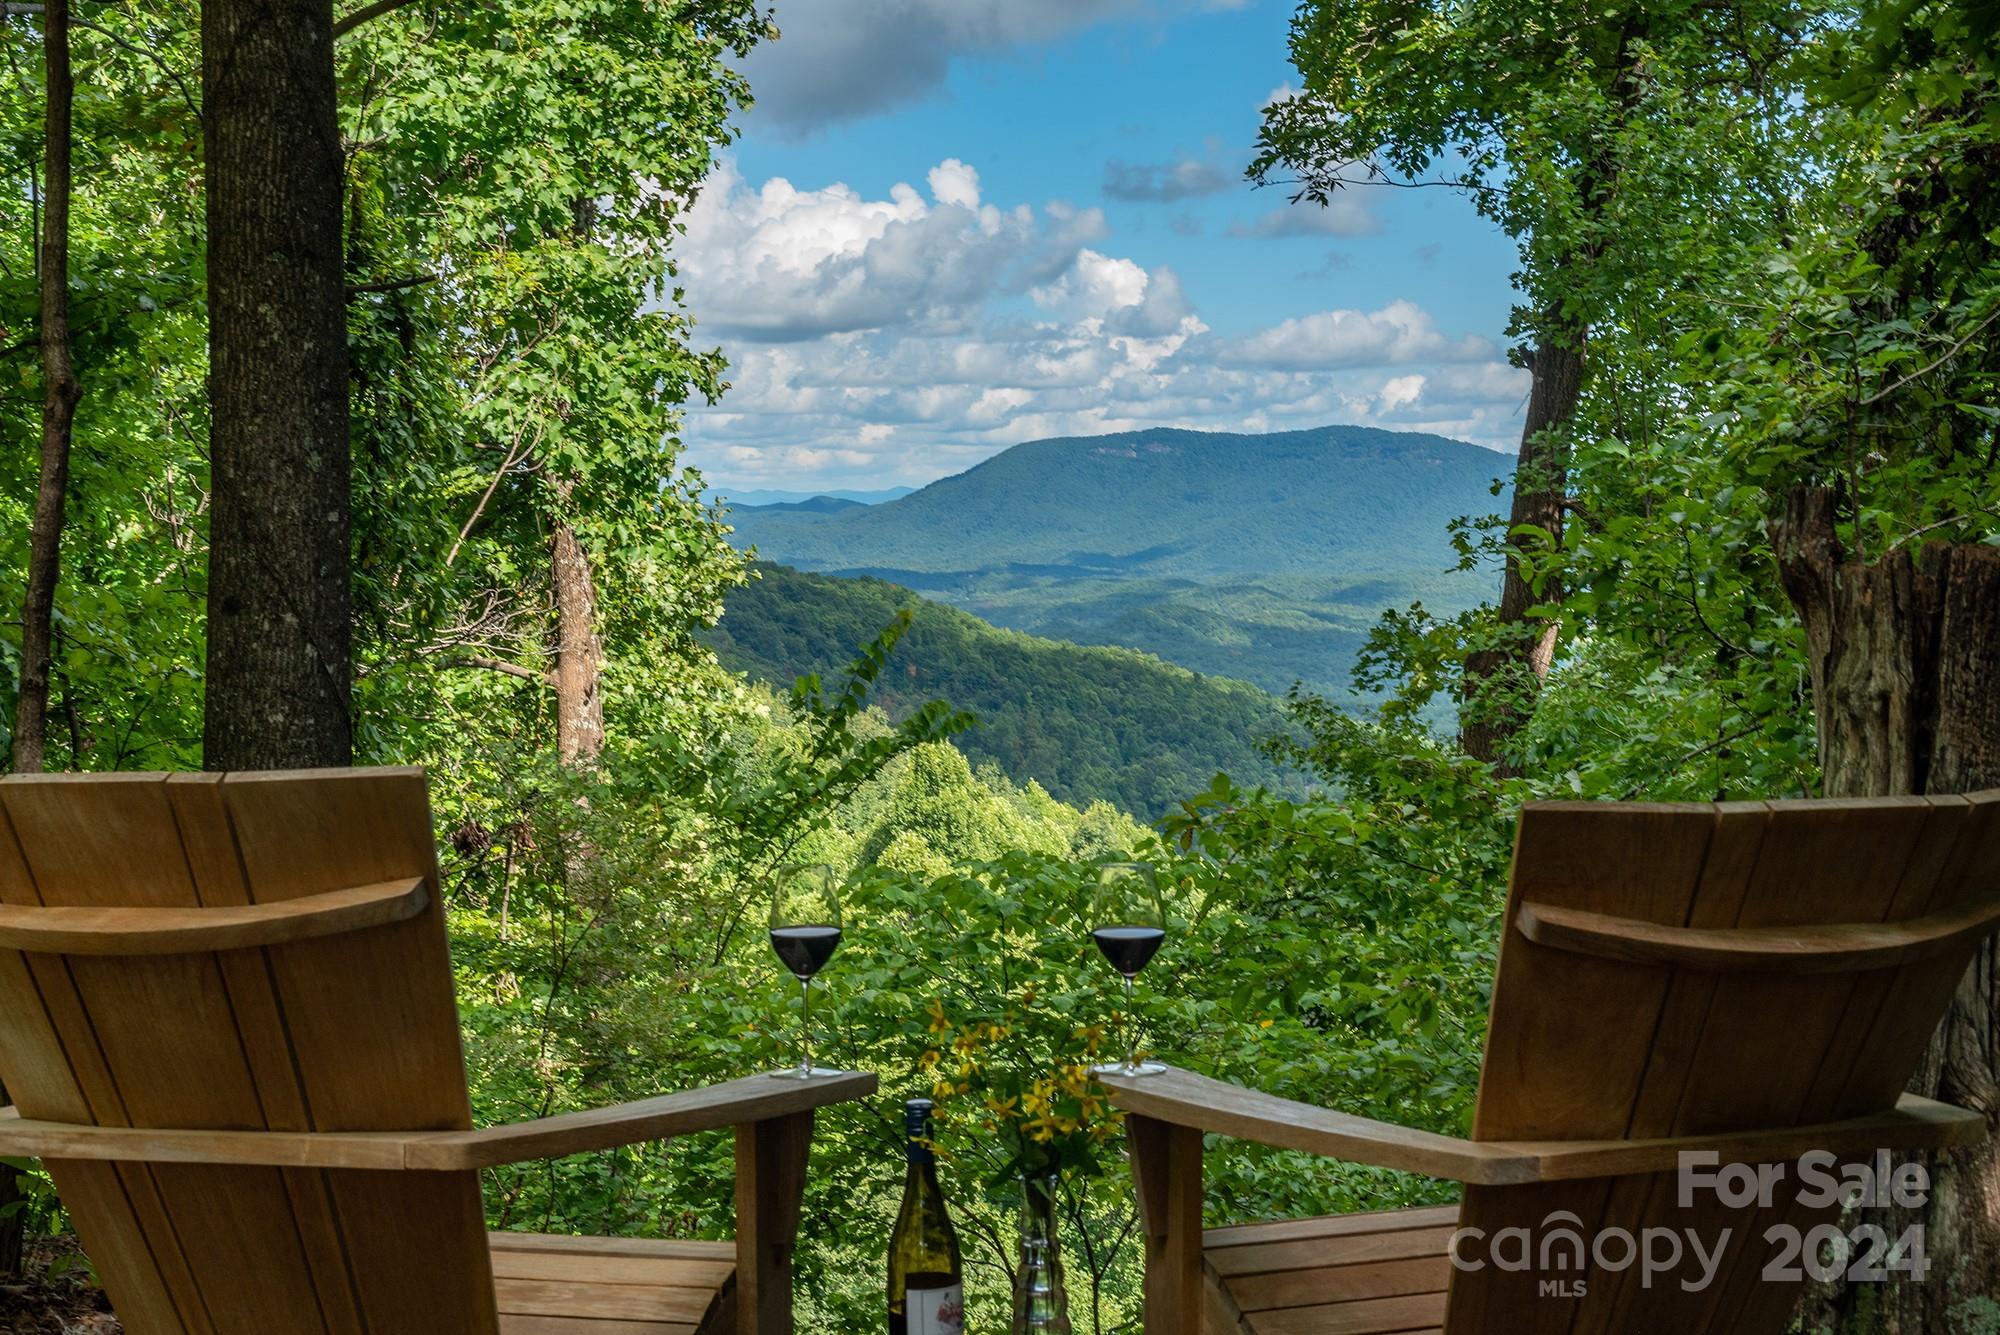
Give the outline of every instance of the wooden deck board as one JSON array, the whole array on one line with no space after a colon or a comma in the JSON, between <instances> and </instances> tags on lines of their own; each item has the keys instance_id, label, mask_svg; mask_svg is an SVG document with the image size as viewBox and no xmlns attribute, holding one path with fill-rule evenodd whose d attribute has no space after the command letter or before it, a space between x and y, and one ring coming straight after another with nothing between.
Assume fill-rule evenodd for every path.
<instances>
[{"instance_id":1,"label":"wooden deck board","mask_svg":"<svg viewBox=\"0 0 2000 1335\"><path fill-rule=\"evenodd\" d=\"M1212 1324L1226 1322L1216 1335L1378 1335L1440 1327L1449 1277L1447 1249L1457 1216L1457 1206L1389 1211L1230 1227L1207 1231L1204 1261L1211 1297Z\"/></svg>"},{"instance_id":2,"label":"wooden deck board","mask_svg":"<svg viewBox=\"0 0 2000 1335\"><path fill-rule=\"evenodd\" d=\"M502 1335L686 1335L719 1329L725 1301L735 1281L735 1245L729 1242L592 1238L506 1232L489 1234Z\"/></svg>"},{"instance_id":3,"label":"wooden deck board","mask_svg":"<svg viewBox=\"0 0 2000 1335\"><path fill-rule=\"evenodd\" d=\"M1382 1299L1371 1299L1251 1314L1245 1319L1254 1335L1401 1335L1406 1332L1440 1329L1445 1313L1445 1294L1441 1292Z\"/></svg>"}]
</instances>

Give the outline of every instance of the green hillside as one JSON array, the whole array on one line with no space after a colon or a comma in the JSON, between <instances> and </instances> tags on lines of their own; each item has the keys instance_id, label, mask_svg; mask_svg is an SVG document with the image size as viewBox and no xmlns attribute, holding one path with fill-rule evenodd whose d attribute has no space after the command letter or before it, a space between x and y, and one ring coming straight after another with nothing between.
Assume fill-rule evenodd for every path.
<instances>
[{"instance_id":1,"label":"green hillside","mask_svg":"<svg viewBox=\"0 0 2000 1335\"><path fill-rule=\"evenodd\" d=\"M996 625L1080 643L1129 645L1201 672L1237 677L1277 692L1300 680L1321 691L1342 692L1355 650L1383 608L1419 600L1446 612L1469 605L1486 592L1487 580L1455 572L1447 528L1452 519L1501 509L1491 485L1508 461L1489 450L1431 435L1350 426L1259 436L1164 430L1029 442L896 501L825 511L744 508L732 513L738 542L770 560L826 573L875 575L972 612Z\"/></svg>"},{"instance_id":2,"label":"green hillside","mask_svg":"<svg viewBox=\"0 0 2000 1335\"><path fill-rule=\"evenodd\" d=\"M991 760L1016 781L1036 780L1060 800L1080 804L1102 798L1145 818L1154 818L1225 770L1242 782L1280 783L1281 775L1256 747L1257 739L1285 726L1277 700L1242 682L1199 675L1133 650L1062 643L993 627L977 618L876 578L831 578L759 563L757 579L732 593L712 640L725 666L782 685L807 672L834 673L904 607L913 608L915 618L878 690L878 699L895 718L929 699L943 698L978 715L981 725L957 740L975 764Z\"/></svg>"},{"instance_id":3,"label":"green hillside","mask_svg":"<svg viewBox=\"0 0 2000 1335\"><path fill-rule=\"evenodd\" d=\"M1208 582L1143 578L1064 578L992 572L950 578L904 575L902 582L925 596L949 602L997 626L1081 644L1129 646L1201 673L1246 680L1276 695L1300 680L1336 699L1348 699L1348 668L1384 608L1421 601L1431 608L1455 610L1476 599L1486 586L1458 575L1422 570L1345 578L1304 575L1246 576Z\"/></svg>"}]
</instances>

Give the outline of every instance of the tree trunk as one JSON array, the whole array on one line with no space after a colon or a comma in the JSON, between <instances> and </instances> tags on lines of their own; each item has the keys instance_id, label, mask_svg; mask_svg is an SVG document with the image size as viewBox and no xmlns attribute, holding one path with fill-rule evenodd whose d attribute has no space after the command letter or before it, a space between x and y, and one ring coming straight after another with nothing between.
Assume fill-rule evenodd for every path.
<instances>
[{"instance_id":1,"label":"tree trunk","mask_svg":"<svg viewBox=\"0 0 2000 1335\"><path fill-rule=\"evenodd\" d=\"M1532 384L1515 476L1509 527L1509 548L1497 612L1496 643L1466 656L1460 744L1467 753L1512 775L1519 769L1503 755L1505 744L1529 718L1537 691L1552 662L1558 629L1553 622L1529 621L1527 611L1536 604L1561 602L1562 589L1553 575L1534 585L1513 550L1515 530L1526 525L1548 532L1558 548L1562 540L1569 451L1568 433L1580 399L1584 368L1584 333L1576 330L1567 337L1543 340L1533 353Z\"/></svg>"},{"instance_id":2,"label":"tree trunk","mask_svg":"<svg viewBox=\"0 0 2000 1335\"><path fill-rule=\"evenodd\" d=\"M1900 548L1871 566L1847 560L1836 531L1837 499L1829 488L1801 487L1788 498L1787 516L1773 528L1784 585L1806 628L1825 791L1830 797L1965 793L2000 786L2000 549L1970 544L1933 544L1916 556ZM1982 1147L1924 1158L1933 1183L1927 1206L1915 1211L1868 1211L1867 1217L1897 1238L1912 1223L1923 1224L1931 1269L1925 1282L1851 1285L1808 1298L1805 1329L1911 1335L1967 1329L1964 1305L2000 1291L2000 1143L1990 1139ZM2000 951L1990 937L1977 955L1910 1086L1914 1092L1980 1111L2000 1131Z\"/></svg>"},{"instance_id":3,"label":"tree trunk","mask_svg":"<svg viewBox=\"0 0 2000 1335\"><path fill-rule=\"evenodd\" d=\"M11 762L14 773L35 773L44 768L47 711L53 660L53 601L58 581L74 414L81 392L71 359L68 250L74 90L70 59L69 16L66 0L50 0L44 11L46 94L42 231L38 240L39 334L43 387L39 480L30 534L30 549L22 618L22 654ZM15 1170L0 1165L0 1279L14 1280L22 1273L25 1224ZM0 1084L0 1104L10 1101Z\"/></svg>"},{"instance_id":4,"label":"tree trunk","mask_svg":"<svg viewBox=\"0 0 2000 1335\"><path fill-rule=\"evenodd\" d=\"M330 0L205 0L202 11L207 184L212 500L203 762L212 770L345 765L351 760L350 487L348 372L341 234L342 159L336 116Z\"/></svg>"},{"instance_id":5,"label":"tree trunk","mask_svg":"<svg viewBox=\"0 0 2000 1335\"><path fill-rule=\"evenodd\" d=\"M20 679L11 759L14 772L39 772L44 766L46 724L54 650L52 628L54 594L58 583L74 412L81 393L70 356L68 239L71 186L71 123L74 91L70 65L68 10L62 0L50 0L44 16L46 99L42 233L39 239L39 336L43 381L39 482L32 521L23 613ZM0 1272L11 1272L0 1254ZM0 1200L13 1183L7 1176Z\"/></svg>"},{"instance_id":6,"label":"tree trunk","mask_svg":"<svg viewBox=\"0 0 2000 1335\"><path fill-rule=\"evenodd\" d=\"M605 740L600 681L602 666L602 644L596 629L596 598L589 560L570 525L557 523L552 540L552 569L557 615L555 669L559 754L565 765L588 765L601 754Z\"/></svg>"}]
</instances>

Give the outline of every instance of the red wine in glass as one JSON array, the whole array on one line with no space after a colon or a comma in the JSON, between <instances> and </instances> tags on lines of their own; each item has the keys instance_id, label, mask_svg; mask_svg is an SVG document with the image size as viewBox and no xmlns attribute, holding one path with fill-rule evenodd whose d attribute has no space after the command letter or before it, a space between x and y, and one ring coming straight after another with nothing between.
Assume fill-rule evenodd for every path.
<instances>
[{"instance_id":1,"label":"red wine in glass","mask_svg":"<svg viewBox=\"0 0 2000 1335\"><path fill-rule=\"evenodd\" d=\"M1165 939L1164 929L1157 927L1118 925L1095 928L1092 933L1093 939L1105 958L1115 970L1128 979L1135 978L1158 951Z\"/></svg>"},{"instance_id":2,"label":"red wine in glass","mask_svg":"<svg viewBox=\"0 0 2000 1335\"><path fill-rule=\"evenodd\" d=\"M831 1073L813 1066L810 1003L814 978L832 957L842 938L839 878L831 867L820 865L782 867L774 876L768 935L774 952L801 986L800 1055L797 1067L770 1073L778 1078L807 1079Z\"/></svg>"},{"instance_id":3,"label":"red wine in glass","mask_svg":"<svg viewBox=\"0 0 2000 1335\"><path fill-rule=\"evenodd\" d=\"M1164 908L1153 867L1137 863L1112 863L1100 869L1091 905L1092 937L1105 959L1124 978L1125 1000L1124 1016L1128 1031L1128 1053L1124 1061L1093 1067L1097 1073L1132 1077L1161 1074L1166 1068L1162 1063L1140 1060L1137 1028L1132 1009L1134 979L1161 949L1165 938Z\"/></svg>"},{"instance_id":4,"label":"red wine in glass","mask_svg":"<svg viewBox=\"0 0 2000 1335\"><path fill-rule=\"evenodd\" d=\"M815 976L832 956L842 937L841 927L825 925L802 925L775 928L770 931L771 945L781 961L794 976L803 982Z\"/></svg>"}]
</instances>

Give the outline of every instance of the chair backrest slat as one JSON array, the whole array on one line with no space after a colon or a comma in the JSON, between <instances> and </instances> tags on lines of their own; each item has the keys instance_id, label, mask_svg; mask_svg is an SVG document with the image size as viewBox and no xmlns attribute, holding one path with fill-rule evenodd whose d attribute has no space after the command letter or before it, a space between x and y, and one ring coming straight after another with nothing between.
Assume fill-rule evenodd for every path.
<instances>
[{"instance_id":1,"label":"chair backrest slat","mask_svg":"<svg viewBox=\"0 0 2000 1335\"><path fill-rule=\"evenodd\" d=\"M244 949L135 956L0 952L0 1003L30 1021L0 1026L0 1069L25 1116L108 1125L327 1131L466 1129L470 1120L424 783L415 769L271 774L39 776L0 781L0 901L11 906L189 909L278 904L345 888L421 878L427 903L415 916L337 935ZM253 1332L491 1335L498 1329L476 1175L58 1162L49 1165L132 1335L248 1335Z\"/></svg>"},{"instance_id":2,"label":"chair backrest slat","mask_svg":"<svg viewBox=\"0 0 2000 1335\"><path fill-rule=\"evenodd\" d=\"M1881 955L1857 951L1838 969L1711 967L1713 961L1585 955L1539 942L1521 929L1524 903L1657 924L1671 940L1685 928L1768 941L1781 929L1895 923L1965 915L2000 892L2000 792L1976 796L1667 807L1574 803L1535 804L1523 812L1474 1129L1476 1139L1642 1138L1807 1125L1892 1109L1981 937L1969 932L1887 968ZM1618 1228L1636 1237L1652 1226L1729 1242L1707 1283L1685 1290L1694 1264L1645 1285L1640 1267L1574 1273L1584 1290L1561 1297L1542 1291L1548 1270L1454 1272L1447 1330L1561 1331L1568 1335L1657 1330L1755 1335L1782 1330L1800 1290L1762 1281L1766 1228L1781 1222L1807 1229L1834 1216L1792 1204L1796 1183L1769 1207L1732 1209L1708 1195L1683 1208L1674 1173L1590 1183L1467 1190L1462 1216L1468 1228L1574 1228L1586 1241Z\"/></svg>"}]
</instances>

